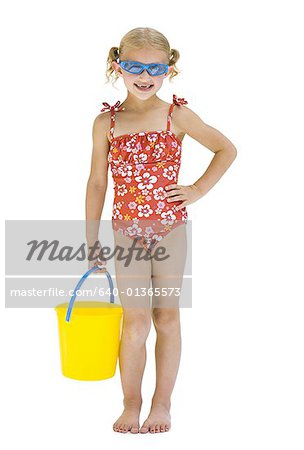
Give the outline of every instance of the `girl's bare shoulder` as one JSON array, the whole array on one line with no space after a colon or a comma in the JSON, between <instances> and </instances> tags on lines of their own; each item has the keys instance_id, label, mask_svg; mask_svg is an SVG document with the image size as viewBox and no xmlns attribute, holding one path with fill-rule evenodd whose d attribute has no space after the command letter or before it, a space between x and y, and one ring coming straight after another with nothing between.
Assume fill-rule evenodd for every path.
<instances>
[{"instance_id":1,"label":"girl's bare shoulder","mask_svg":"<svg viewBox=\"0 0 304 450\"><path fill-rule=\"evenodd\" d=\"M188 132L189 127L194 120L200 119L198 115L190 108L186 105L182 104L184 105L175 105L173 109L172 117L174 122L175 123L177 128L181 130L184 134L187 134Z\"/></svg>"},{"instance_id":2,"label":"girl's bare shoulder","mask_svg":"<svg viewBox=\"0 0 304 450\"><path fill-rule=\"evenodd\" d=\"M97 131L95 132L107 137L107 140L110 141L110 136L111 116L111 112L109 111L103 111L105 112L100 112L95 118L94 120L93 129Z\"/></svg>"}]
</instances>

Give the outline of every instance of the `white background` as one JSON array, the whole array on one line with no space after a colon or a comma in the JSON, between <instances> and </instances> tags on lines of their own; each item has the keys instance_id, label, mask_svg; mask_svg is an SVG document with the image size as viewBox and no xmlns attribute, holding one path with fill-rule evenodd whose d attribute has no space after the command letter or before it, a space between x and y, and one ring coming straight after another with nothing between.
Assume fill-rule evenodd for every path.
<instances>
[{"instance_id":1,"label":"white background","mask_svg":"<svg viewBox=\"0 0 304 450\"><path fill-rule=\"evenodd\" d=\"M227 136L239 150L237 158L215 187L203 198L188 207L189 217L193 222L193 309L182 309L182 360L172 399L172 428L169 433L141 435L113 433L112 425L122 411L122 394L118 369L114 378L95 383L72 381L61 376L56 316L52 309L4 309L1 315L1 406L4 413L0 438L4 449L105 448L148 448L156 444L161 449L194 445L208 450L239 449L304 449L303 427L303 208L303 17L300 13L301 1L243 1L167 2L29 1L2 2L1 17L2 67L1 71L2 211L3 219L84 219L86 186L91 162L93 120L98 115L104 100L111 104L127 96L121 79L117 90L103 82L109 48L118 45L124 33L138 26L154 27L166 35L172 48L177 48L182 55L177 64L182 73L171 83L166 81L158 95L170 103L173 93L188 100L188 106L204 120ZM214 154L187 135L183 142L183 159L179 183L190 184L197 180L207 167ZM154 351L155 333L152 327L147 344L148 358L143 384L144 401L141 424L148 414L155 381ZM111 178L102 219L110 219L112 200Z\"/></svg>"}]
</instances>

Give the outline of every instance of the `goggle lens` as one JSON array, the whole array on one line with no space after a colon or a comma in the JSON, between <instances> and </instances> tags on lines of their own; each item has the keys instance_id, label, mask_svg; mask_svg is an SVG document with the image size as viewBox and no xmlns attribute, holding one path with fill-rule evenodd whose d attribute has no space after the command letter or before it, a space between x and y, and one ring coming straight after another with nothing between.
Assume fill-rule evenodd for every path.
<instances>
[{"instance_id":1,"label":"goggle lens","mask_svg":"<svg viewBox=\"0 0 304 450\"><path fill-rule=\"evenodd\" d=\"M123 69L130 73L135 74L141 74L145 68L147 69L148 73L152 76L156 76L164 74L168 71L168 66L164 64L155 64L145 65L141 63L134 61L120 61L119 64Z\"/></svg>"}]
</instances>

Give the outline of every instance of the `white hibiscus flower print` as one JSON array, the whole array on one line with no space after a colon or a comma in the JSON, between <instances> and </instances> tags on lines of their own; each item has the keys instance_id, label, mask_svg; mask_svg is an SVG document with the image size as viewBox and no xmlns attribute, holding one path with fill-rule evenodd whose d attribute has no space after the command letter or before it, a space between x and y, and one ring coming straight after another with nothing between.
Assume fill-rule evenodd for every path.
<instances>
[{"instance_id":1,"label":"white hibiscus flower print","mask_svg":"<svg viewBox=\"0 0 304 450\"><path fill-rule=\"evenodd\" d=\"M149 217L153 212L149 204L145 204L147 205L139 205L138 208L138 216L141 217Z\"/></svg>"},{"instance_id":2,"label":"white hibiscus flower print","mask_svg":"<svg viewBox=\"0 0 304 450\"><path fill-rule=\"evenodd\" d=\"M174 222L176 218L172 210L167 210L169 211L163 212L161 214L161 219L162 217L161 223L165 225L170 224L171 226Z\"/></svg>"},{"instance_id":3,"label":"white hibiscus flower print","mask_svg":"<svg viewBox=\"0 0 304 450\"><path fill-rule=\"evenodd\" d=\"M161 214L163 210L166 205L164 202L159 201L157 204L158 208L155 211L156 214Z\"/></svg>"},{"instance_id":4,"label":"white hibiscus flower print","mask_svg":"<svg viewBox=\"0 0 304 450\"><path fill-rule=\"evenodd\" d=\"M160 148L155 148L152 154L152 155L155 159L159 159L162 153L162 149Z\"/></svg>"},{"instance_id":5,"label":"white hibiscus flower print","mask_svg":"<svg viewBox=\"0 0 304 450\"><path fill-rule=\"evenodd\" d=\"M121 219L123 218L122 214L121 214L119 209L114 206L113 211L113 218L116 219Z\"/></svg>"},{"instance_id":6,"label":"white hibiscus flower print","mask_svg":"<svg viewBox=\"0 0 304 450\"><path fill-rule=\"evenodd\" d=\"M132 225L126 228L127 231L129 236L132 236L141 235L142 230L143 229L139 227L137 223L133 223Z\"/></svg>"},{"instance_id":7,"label":"white hibiscus flower print","mask_svg":"<svg viewBox=\"0 0 304 450\"><path fill-rule=\"evenodd\" d=\"M147 195L151 192L147 189L143 189L142 191L142 195L147 196L149 196Z\"/></svg>"},{"instance_id":8,"label":"white hibiscus flower print","mask_svg":"<svg viewBox=\"0 0 304 450\"><path fill-rule=\"evenodd\" d=\"M124 195L127 193L126 185L124 184L122 185L118 185L117 188L117 195L123 196Z\"/></svg>"},{"instance_id":9,"label":"white hibiscus flower print","mask_svg":"<svg viewBox=\"0 0 304 450\"><path fill-rule=\"evenodd\" d=\"M150 142L156 142L157 138L158 137L156 133L152 133L147 135L147 140Z\"/></svg>"},{"instance_id":10,"label":"white hibiscus flower print","mask_svg":"<svg viewBox=\"0 0 304 450\"><path fill-rule=\"evenodd\" d=\"M147 161L148 155L144 153L140 153L139 155L134 154L134 162L137 164L141 164Z\"/></svg>"},{"instance_id":11,"label":"white hibiscus flower print","mask_svg":"<svg viewBox=\"0 0 304 450\"><path fill-rule=\"evenodd\" d=\"M129 209L133 212L136 208L137 206L136 202L132 201L134 202L130 202L128 205Z\"/></svg>"},{"instance_id":12,"label":"white hibiscus flower print","mask_svg":"<svg viewBox=\"0 0 304 450\"><path fill-rule=\"evenodd\" d=\"M159 187L159 188L153 190L153 193L155 200L164 200L165 198L164 192L165 192L163 187Z\"/></svg>"},{"instance_id":13,"label":"white hibiscus flower print","mask_svg":"<svg viewBox=\"0 0 304 450\"><path fill-rule=\"evenodd\" d=\"M127 176L131 177L132 175L132 166L129 166L131 165L124 162L122 164L121 162L118 168L118 173L123 177Z\"/></svg>"},{"instance_id":14,"label":"white hibiscus flower print","mask_svg":"<svg viewBox=\"0 0 304 450\"><path fill-rule=\"evenodd\" d=\"M172 165L168 166L170 167L164 169L163 174L164 177L168 178L168 180L173 180L176 176L176 172L174 170Z\"/></svg>"},{"instance_id":15,"label":"white hibiscus flower print","mask_svg":"<svg viewBox=\"0 0 304 450\"><path fill-rule=\"evenodd\" d=\"M151 175L149 172L145 172L142 176L139 176L135 178L135 181L140 184L138 184L138 188L142 190L145 189L151 189L153 188L153 184L157 182L157 178L155 175Z\"/></svg>"}]
</instances>

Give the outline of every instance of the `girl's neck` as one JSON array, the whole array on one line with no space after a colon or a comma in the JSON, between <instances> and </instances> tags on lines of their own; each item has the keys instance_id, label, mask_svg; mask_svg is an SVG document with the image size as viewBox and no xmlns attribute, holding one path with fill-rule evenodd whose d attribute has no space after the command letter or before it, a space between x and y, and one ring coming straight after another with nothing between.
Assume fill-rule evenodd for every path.
<instances>
[{"instance_id":1,"label":"girl's neck","mask_svg":"<svg viewBox=\"0 0 304 450\"><path fill-rule=\"evenodd\" d=\"M129 91L126 99L122 104L122 106L126 108L126 110L130 111L131 112L135 112L144 113L153 109L161 104L163 102L155 94L149 98L145 100L142 100L138 98L134 95L131 93Z\"/></svg>"}]
</instances>

